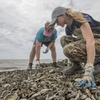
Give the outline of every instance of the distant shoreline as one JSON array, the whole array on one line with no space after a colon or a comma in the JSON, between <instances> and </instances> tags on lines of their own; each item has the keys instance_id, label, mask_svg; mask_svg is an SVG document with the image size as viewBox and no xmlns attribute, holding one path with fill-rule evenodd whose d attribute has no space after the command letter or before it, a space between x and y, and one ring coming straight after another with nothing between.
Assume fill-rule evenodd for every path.
<instances>
[{"instance_id":1,"label":"distant shoreline","mask_svg":"<svg viewBox=\"0 0 100 100\"><path fill-rule=\"evenodd\" d=\"M7 71L19 70L23 70L24 68L24 71L27 67L29 62L28 61L30 60L26 59L0 59L0 72ZM41 59L40 63L52 63L52 59ZM33 69L35 66L35 59L33 63ZM62 59L58 59L57 61L62 61Z\"/></svg>"}]
</instances>

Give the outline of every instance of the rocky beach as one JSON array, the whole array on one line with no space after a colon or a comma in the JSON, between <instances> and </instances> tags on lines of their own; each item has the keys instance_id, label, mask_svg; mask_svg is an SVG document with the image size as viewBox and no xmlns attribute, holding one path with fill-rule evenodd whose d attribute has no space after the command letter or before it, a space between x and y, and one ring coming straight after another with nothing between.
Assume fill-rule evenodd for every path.
<instances>
[{"instance_id":1,"label":"rocky beach","mask_svg":"<svg viewBox=\"0 0 100 100\"><path fill-rule=\"evenodd\" d=\"M43 68L37 69L33 69L32 71L28 71L24 69L25 70L20 70L6 71L0 72L0 100L100 100L100 74L95 76L96 86L96 87L92 89L88 89L84 86L79 87L76 81L77 81L76 79L80 78L83 76L84 72L84 70L81 71L76 73L75 74L70 76L66 75L64 75L62 71L69 66L67 60L61 60L63 61L58 61L58 64L62 66L62 68L54 68L52 65L52 63L41 63L41 67Z\"/></svg>"}]
</instances>

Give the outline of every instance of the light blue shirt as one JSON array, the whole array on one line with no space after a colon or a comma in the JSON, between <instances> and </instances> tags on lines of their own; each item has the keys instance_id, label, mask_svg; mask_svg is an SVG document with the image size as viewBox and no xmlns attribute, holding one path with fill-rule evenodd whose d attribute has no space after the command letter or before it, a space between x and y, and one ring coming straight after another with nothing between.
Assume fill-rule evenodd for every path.
<instances>
[{"instance_id":1,"label":"light blue shirt","mask_svg":"<svg viewBox=\"0 0 100 100\"><path fill-rule=\"evenodd\" d=\"M43 35L44 29L44 27L43 27L41 28L40 28L36 35L36 40L37 40L42 43L43 42L49 42L53 40L56 40L57 36L57 30L55 28L51 36L50 37L46 37Z\"/></svg>"}]
</instances>

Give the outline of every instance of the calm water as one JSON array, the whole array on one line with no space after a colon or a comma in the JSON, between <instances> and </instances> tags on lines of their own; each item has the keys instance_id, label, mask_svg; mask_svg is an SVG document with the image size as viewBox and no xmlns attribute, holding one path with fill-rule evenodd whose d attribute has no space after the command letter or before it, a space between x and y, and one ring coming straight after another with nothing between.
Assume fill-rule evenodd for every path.
<instances>
[{"instance_id":1,"label":"calm water","mask_svg":"<svg viewBox=\"0 0 100 100\"><path fill-rule=\"evenodd\" d=\"M0 60L0 72L5 71L10 71L20 69L20 70L25 69L27 68L28 64L28 59L18 59L16 60ZM52 59L43 59L42 58L41 63L48 63L52 62ZM34 69L35 64L35 60L34 59L33 67Z\"/></svg>"}]
</instances>

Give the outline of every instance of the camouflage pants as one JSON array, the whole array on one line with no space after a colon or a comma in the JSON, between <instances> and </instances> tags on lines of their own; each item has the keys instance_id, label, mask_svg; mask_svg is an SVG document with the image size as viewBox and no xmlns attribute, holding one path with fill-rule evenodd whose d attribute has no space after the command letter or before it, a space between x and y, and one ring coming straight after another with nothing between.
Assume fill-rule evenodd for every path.
<instances>
[{"instance_id":1,"label":"camouflage pants","mask_svg":"<svg viewBox=\"0 0 100 100\"><path fill-rule=\"evenodd\" d=\"M87 59L86 45L86 41L82 38L81 39L73 37L62 36L60 40L61 46L63 47L63 51L64 55L70 59L70 61L84 62L85 63ZM95 55L97 58L100 57L100 38L95 38L95 45L96 55ZM81 32L80 34L82 34Z\"/></svg>"}]
</instances>

